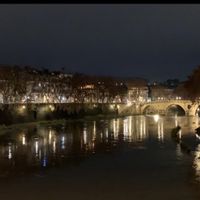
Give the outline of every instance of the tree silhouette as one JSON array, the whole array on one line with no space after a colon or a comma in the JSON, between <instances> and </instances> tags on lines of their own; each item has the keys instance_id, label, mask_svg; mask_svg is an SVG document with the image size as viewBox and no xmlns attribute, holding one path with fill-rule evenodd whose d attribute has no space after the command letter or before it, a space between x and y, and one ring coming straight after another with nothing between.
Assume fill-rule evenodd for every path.
<instances>
[{"instance_id":1,"label":"tree silhouette","mask_svg":"<svg viewBox=\"0 0 200 200\"><path fill-rule=\"evenodd\" d=\"M0 92L3 96L3 101L4 103L19 102L22 97L22 96L26 94L26 89L27 77L25 72L24 69L18 66L1 66L0 69Z\"/></svg>"},{"instance_id":2,"label":"tree silhouette","mask_svg":"<svg viewBox=\"0 0 200 200\"><path fill-rule=\"evenodd\" d=\"M188 75L188 80L185 82L184 87L185 87L187 92L188 92L188 96L192 99L190 100L195 100L199 98L200 96L200 86L199 88L200 80L200 66L197 67L197 68L193 70L192 74L189 77Z\"/></svg>"}]
</instances>

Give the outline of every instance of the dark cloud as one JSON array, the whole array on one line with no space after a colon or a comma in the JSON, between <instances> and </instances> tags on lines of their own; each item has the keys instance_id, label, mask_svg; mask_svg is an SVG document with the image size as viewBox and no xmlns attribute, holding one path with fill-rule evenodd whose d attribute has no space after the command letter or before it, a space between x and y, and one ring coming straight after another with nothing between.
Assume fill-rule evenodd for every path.
<instances>
[{"instance_id":1,"label":"dark cloud","mask_svg":"<svg viewBox=\"0 0 200 200\"><path fill-rule=\"evenodd\" d=\"M101 4L97 5L36 5L0 5L0 63L13 64L29 64L39 66L45 66L52 69L64 67L67 69L93 74L99 74L121 76L142 76L149 79L159 79L176 78L185 79L191 72L193 68L200 64L200 28L199 24L200 14L200 5L113 5L105 5Z\"/></svg>"}]
</instances>

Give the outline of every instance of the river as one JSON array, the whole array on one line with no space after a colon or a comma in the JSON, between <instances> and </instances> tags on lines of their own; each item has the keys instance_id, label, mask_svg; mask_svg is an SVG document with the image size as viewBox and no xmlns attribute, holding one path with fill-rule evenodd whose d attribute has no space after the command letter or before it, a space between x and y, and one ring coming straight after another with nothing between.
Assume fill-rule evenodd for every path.
<instances>
[{"instance_id":1,"label":"river","mask_svg":"<svg viewBox=\"0 0 200 200\"><path fill-rule=\"evenodd\" d=\"M200 140L195 136L194 131L199 125L200 122L198 117L169 117L147 116L129 116L121 118L88 120L68 122L62 125L40 125L24 126L22 129L14 131L8 131L0 135L0 199L5 200L14 200L18 199L23 200L56 200L60 199L81 200L148 200L153 200L157 199L168 200L196 200L200 199ZM171 137L171 129L178 125L182 126L181 135L181 140L192 150L190 154L181 149L180 144L175 141Z\"/></svg>"}]
</instances>

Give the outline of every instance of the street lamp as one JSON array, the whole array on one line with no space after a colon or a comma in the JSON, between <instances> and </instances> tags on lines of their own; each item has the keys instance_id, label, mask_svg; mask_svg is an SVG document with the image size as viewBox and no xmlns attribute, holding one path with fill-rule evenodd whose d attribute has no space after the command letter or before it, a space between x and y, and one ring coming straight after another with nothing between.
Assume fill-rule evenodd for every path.
<instances>
[{"instance_id":1,"label":"street lamp","mask_svg":"<svg viewBox=\"0 0 200 200\"><path fill-rule=\"evenodd\" d=\"M155 122L159 122L158 121L160 117L158 114L157 114L153 116Z\"/></svg>"}]
</instances>

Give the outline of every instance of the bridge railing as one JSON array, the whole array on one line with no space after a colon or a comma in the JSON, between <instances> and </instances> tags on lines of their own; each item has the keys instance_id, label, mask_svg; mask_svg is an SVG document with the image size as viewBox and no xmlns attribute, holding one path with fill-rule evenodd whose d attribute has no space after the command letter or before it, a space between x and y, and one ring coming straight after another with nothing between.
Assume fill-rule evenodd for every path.
<instances>
[{"instance_id":1,"label":"bridge railing","mask_svg":"<svg viewBox=\"0 0 200 200\"><path fill-rule=\"evenodd\" d=\"M180 102L178 103L184 102L182 103L187 102L191 102L191 100L189 99L171 99L167 100L155 100L147 102L146 103L146 104L155 103L159 103L172 102ZM200 102L199 100L198 102Z\"/></svg>"}]
</instances>

